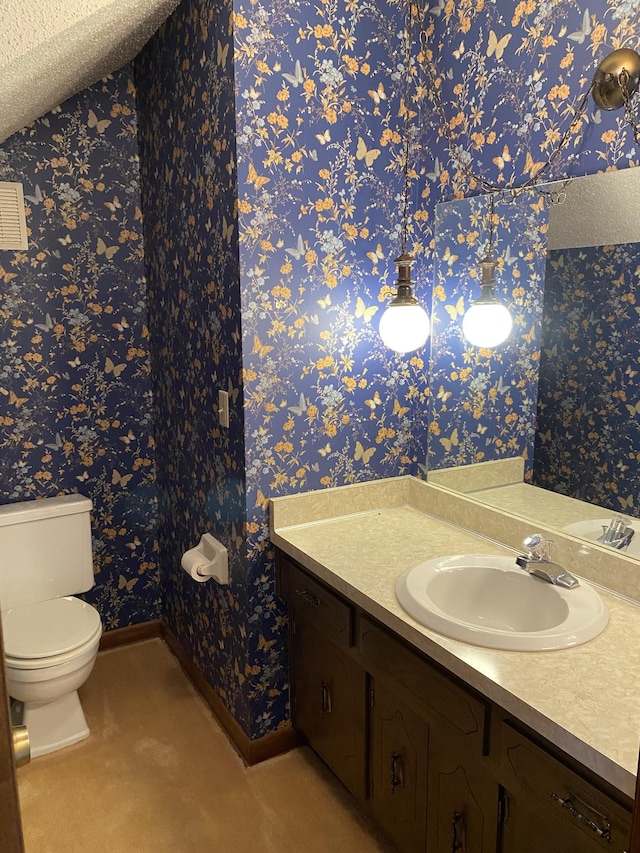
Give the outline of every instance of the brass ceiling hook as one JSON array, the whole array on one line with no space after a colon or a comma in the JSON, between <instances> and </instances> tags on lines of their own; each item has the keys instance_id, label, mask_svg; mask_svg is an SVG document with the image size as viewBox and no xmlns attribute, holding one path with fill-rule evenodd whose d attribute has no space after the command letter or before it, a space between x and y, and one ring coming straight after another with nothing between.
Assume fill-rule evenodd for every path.
<instances>
[{"instance_id":1,"label":"brass ceiling hook","mask_svg":"<svg viewBox=\"0 0 640 853\"><path fill-rule=\"evenodd\" d=\"M624 48L612 51L601 63L596 71L593 80L593 99L598 107L605 110L614 110L625 106L640 84L640 55L634 50Z\"/></svg>"}]
</instances>

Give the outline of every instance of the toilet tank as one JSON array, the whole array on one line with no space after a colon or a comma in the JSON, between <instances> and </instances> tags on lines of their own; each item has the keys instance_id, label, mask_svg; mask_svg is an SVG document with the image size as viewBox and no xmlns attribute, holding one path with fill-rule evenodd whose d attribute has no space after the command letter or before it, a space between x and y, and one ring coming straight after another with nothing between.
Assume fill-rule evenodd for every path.
<instances>
[{"instance_id":1,"label":"toilet tank","mask_svg":"<svg viewBox=\"0 0 640 853\"><path fill-rule=\"evenodd\" d=\"M2 610L87 591L94 583L90 522L91 500L81 495L74 494L57 497L26 501L0 506L0 606Z\"/></svg>"}]
</instances>

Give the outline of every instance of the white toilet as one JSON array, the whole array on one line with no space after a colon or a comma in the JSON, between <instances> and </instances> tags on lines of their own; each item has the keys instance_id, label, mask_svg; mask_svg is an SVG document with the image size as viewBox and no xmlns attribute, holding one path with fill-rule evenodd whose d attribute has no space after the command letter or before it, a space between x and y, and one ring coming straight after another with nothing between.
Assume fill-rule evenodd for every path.
<instances>
[{"instance_id":1,"label":"white toilet","mask_svg":"<svg viewBox=\"0 0 640 853\"><path fill-rule=\"evenodd\" d=\"M24 703L24 724L28 727L32 758L45 754L87 738L89 732L77 691L89 675L94 665L102 632L100 616L94 607L72 596L90 589L94 585L90 521L91 499L75 494L0 506L0 603L5 649L8 693L11 697Z\"/></svg>"}]
</instances>

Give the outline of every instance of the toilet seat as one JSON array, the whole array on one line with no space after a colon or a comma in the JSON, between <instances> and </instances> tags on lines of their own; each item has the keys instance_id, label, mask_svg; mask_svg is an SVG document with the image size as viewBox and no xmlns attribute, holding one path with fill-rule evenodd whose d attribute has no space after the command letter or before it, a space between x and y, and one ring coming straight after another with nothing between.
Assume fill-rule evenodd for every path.
<instances>
[{"instance_id":1,"label":"toilet seat","mask_svg":"<svg viewBox=\"0 0 640 853\"><path fill-rule=\"evenodd\" d=\"M99 641L102 631L102 626L99 614L92 606L74 597L65 597L28 605L3 612L3 627L7 664L16 669L37 669L56 666L89 650Z\"/></svg>"}]
</instances>

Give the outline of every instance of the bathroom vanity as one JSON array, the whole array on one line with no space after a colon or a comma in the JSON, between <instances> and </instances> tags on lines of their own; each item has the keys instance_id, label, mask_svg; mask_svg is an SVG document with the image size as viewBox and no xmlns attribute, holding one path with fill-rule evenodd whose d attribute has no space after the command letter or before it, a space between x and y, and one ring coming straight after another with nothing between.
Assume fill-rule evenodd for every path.
<instances>
[{"instance_id":1,"label":"bathroom vanity","mask_svg":"<svg viewBox=\"0 0 640 853\"><path fill-rule=\"evenodd\" d=\"M640 731L640 689L634 679L640 665L640 611L635 604L601 590L611 618L602 635L584 645L555 652L495 651L459 642L423 628L401 609L394 595L396 578L405 570L433 556L457 553L510 554L508 549L438 517L439 491L413 478L400 478L272 501L272 539L276 547L279 592L289 605L292 672L292 711L295 726L402 852L585 853L598 850L627 851Z\"/></svg>"}]
</instances>

